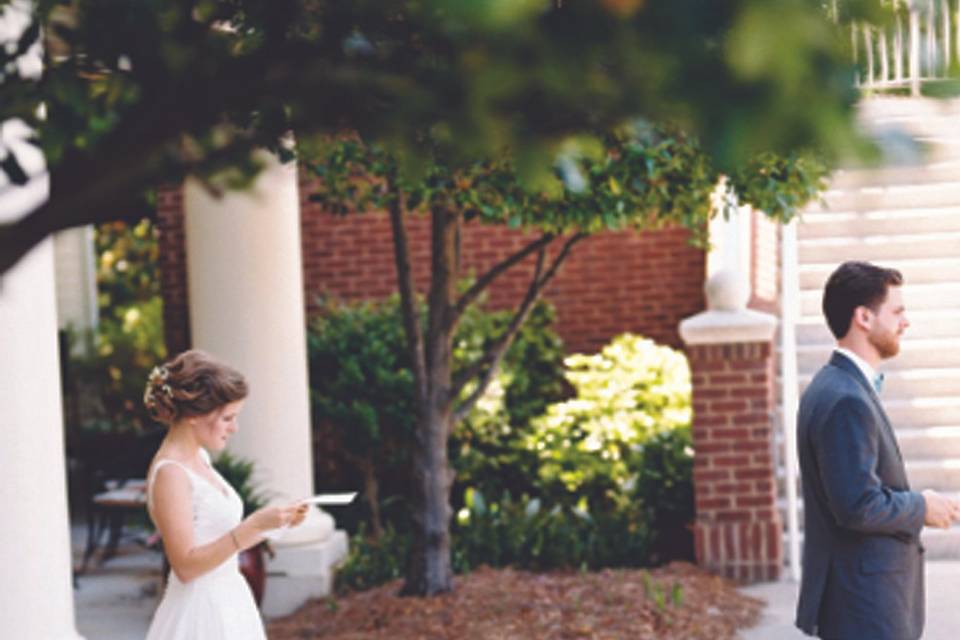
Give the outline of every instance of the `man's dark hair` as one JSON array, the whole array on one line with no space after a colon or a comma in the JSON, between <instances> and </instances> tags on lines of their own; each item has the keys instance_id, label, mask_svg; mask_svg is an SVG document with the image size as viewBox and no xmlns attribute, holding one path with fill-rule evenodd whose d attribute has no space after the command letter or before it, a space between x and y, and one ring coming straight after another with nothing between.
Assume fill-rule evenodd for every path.
<instances>
[{"instance_id":1,"label":"man's dark hair","mask_svg":"<svg viewBox=\"0 0 960 640\"><path fill-rule=\"evenodd\" d=\"M830 330L837 339L842 339L849 331L856 307L864 306L876 311L885 300L890 286L901 286L903 282L902 274L898 270L880 267L863 261L850 261L842 263L830 276L823 292L822 308Z\"/></svg>"}]
</instances>

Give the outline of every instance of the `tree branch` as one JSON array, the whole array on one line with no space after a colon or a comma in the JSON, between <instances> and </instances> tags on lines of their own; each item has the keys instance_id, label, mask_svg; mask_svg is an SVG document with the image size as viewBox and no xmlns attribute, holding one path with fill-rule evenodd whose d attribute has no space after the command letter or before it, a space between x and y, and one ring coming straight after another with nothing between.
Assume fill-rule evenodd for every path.
<instances>
[{"instance_id":1,"label":"tree branch","mask_svg":"<svg viewBox=\"0 0 960 640\"><path fill-rule=\"evenodd\" d=\"M48 200L16 222L0 225L0 275L12 267L37 244L50 234L75 226L151 216L155 211L145 202L144 187L150 184L150 177L159 175L158 166L165 162L166 151L173 140L143 137L143 150L134 160L128 153L117 150L128 148L125 135L94 158L78 153L55 167L50 176L50 196ZM201 167L215 166L251 149L251 141L240 136L232 143L205 156ZM181 162L175 171L183 175L200 168L200 164Z\"/></svg>"},{"instance_id":2,"label":"tree branch","mask_svg":"<svg viewBox=\"0 0 960 640\"><path fill-rule=\"evenodd\" d=\"M403 207L402 198L398 188L392 179L389 187L393 194L389 210L394 242L394 252L398 284L401 300L401 309L408 349L411 359L419 406L423 406L427 398L427 373L423 339L416 302L416 292L410 264L409 243L403 219Z\"/></svg>"},{"instance_id":3,"label":"tree branch","mask_svg":"<svg viewBox=\"0 0 960 640\"><path fill-rule=\"evenodd\" d=\"M469 381L481 375L476 389L454 410L453 423L457 423L465 418L483 395L496 374L502 360L534 305L541 296L546 286L553 278L575 244L586 237L587 233L577 233L566 241L560 252L544 274L540 277L545 257L545 247L540 249L537 266L526 295L523 301L504 331L482 357L458 377L451 391L451 399L455 400Z\"/></svg>"},{"instance_id":4,"label":"tree branch","mask_svg":"<svg viewBox=\"0 0 960 640\"><path fill-rule=\"evenodd\" d=\"M454 311L454 322L458 321L469 306L495 279L510 268L523 260L534 252L549 245L555 238L554 234L548 233L531 242L525 247L494 266L480 277L461 297L456 303Z\"/></svg>"},{"instance_id":5,"label":"tree branch","mask_svg":"<svg viewBox=\"0 0 960 640\"><path fill-rule=\"evenodd\" d=\"M505 352L502 347L507 341L511 328L515 325L519 326L518 319L526 308L530 299L535 295L545 259L546 248L542 247L539 251L535 270L526 294L517 311L504 331L475 363L469 366L456 377L452 386L452 397L457 397L468 383L483 372L500 354Z\"/></svg>"},{"instance_id":6,"label":"tree branch","mask_svg":"<svg viewBox=\"0 0 960 640\"><path fill-rule=\"evenodd\" d=\"M182 161L179 165L170 153L185 134L201 135L225 121L225 114L254 112L258 106L255 96L301 96L301 108L286 123L305 135L369 120L376 108L368 97L395 91L400 80L394 75L374 70L366 73L357 65L341 64L335 68L322 59L303 64L314 57L309 47L291 44L282 49L225 60L215 75L205 75L199 66L196 75L175 79L163 76L142 88L143 100L122 118L120 126L106 135L92 150L73 150L51 170L51 192L48 201L26 213L17 223L0 226L0 274L4 273L50 233L75 226L119 219L118 207L137 198L146 189L174 179L181 179L190 166ZM183 109L182 95L203 95L210 99L191 103L191 109ZM218 161L206 156L199 163L206 167ZM253 144L271 143L260 136L252 139Z\"/></svg>"}]
</instances>

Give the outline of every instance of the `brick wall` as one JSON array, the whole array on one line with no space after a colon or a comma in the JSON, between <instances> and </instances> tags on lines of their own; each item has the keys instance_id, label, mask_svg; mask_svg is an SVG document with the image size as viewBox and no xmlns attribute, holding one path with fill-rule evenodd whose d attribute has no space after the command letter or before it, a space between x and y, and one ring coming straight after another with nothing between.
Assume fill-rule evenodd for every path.
<instances>
[{"instance_id":1,"label":"brick wall","mask_svg":"<svg viewBox=\"0 0 960 640\"><path fill-rule=\"evenodd\" d=\"M578 244L544 295L557 309L557 329L570 351L596 351L615 335L627 331L640 333L664 344L680 347L677 325L684 318L704 310L702 287L706 253L689 245L687 232L678 228L639 234L628 232L599 234ZM348 300L379 298L396 292L392 237L387 215L378 213L339 217L323 213L315 203L308 202L309 181L301 187L305 296L309 310L315 309L317 297L323 292ZM165 319L168 344L173 352L189 345L184 244L180 190L164 190L159 201ZM462 234L462 272L479 274L527 243L535 236L506 228L466 225ZM523 297L535 262L533 257L500 277L489 291L488 306L492 308L513 307ZM426 216L409 218L408 226L417 289L425 291L429 283L429 225Z\"/></svg>"},{"instance_id":2,"label":"brick wall","mask_svg":"<svg viewBox=\"0 0 960 640\"><path fill-rule=\"evenodd\" d=\"M167 186L158 189L157 204L157 226L159 234L159 251L161 286L164 303L163 312L165 339L169 353L174 354L191 347L188 305L188 290L186 270L186 256L184 223L182 211L183 206L182 189L174 187Z\"/></svg>"},{"instance_id":3,"label":"brick wall","mask_svg":"<svg viewBox=\"0 0 960 640\"><path fill-rule=\"evenodd\" d=\"M681 319L703 310L702 286L705 267L705 251L690 247L686 230L672 229L646 233L601 233L577 245L544 296L557 308L557 329L570 351L596 351L619 332L633 331L674 347L681 346L676 327ZM349 300L383 297L396 291L392 239L388 217L382 213L337 217L326 214L304 197L302 204L305 282L309 309L315 306L316 295L325 292ZM467 224L462 232L462 272L479 274L525 245L536 236L502 227L489 227ZM500 277L488 292L489 308L510 308L519 303L525 292L536 260L532 257ZM425 215L407 219L415 281L419 290L425 292L429 282L429 221ZM306 196L310 190L307 184L301 191Z\"/></svg>"},{"instance_id":4,"label":"brick wall","mask_svg":"<svg viewBox=\"0 0 960 640\"><path fill-rule=\"evenodd\" d=\"M698 562L706 568L739 581L773 580L779 576L783 560L782 527L777 509L772 452L772 426L774 373L771 343L752 343L687 346L687 352L693 374L694 440L694 477L696 508L695 543Z\"/></svg>"}]
</instances>

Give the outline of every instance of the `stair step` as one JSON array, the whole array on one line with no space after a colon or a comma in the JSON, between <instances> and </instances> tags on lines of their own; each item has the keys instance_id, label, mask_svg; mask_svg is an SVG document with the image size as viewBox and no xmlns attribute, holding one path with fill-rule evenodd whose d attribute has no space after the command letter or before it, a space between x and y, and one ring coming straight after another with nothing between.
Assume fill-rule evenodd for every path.
<instances>
[{"instance_id":1,"label":"stair step","mask_svg":"<svg viewBox=\"0 0 960 640\"><path fill-rule=\"evenodd\" d=\"M896 399L883 399L883 406L891 422L899 429L906 429L918 427L946 426L960 424L960 397L948 396L947 397Z\"/></svg>"},{"instance_id":2,"label":"stair step","mask_svg":"<svg viewBox=\"0 0 960 640\"><path fill-rule=\"evenodd\" d=\"M924 233L916 234L847 236L819 239L806 239L798 241L799 260L803 263L839 263L845 260L864 260L882 263L897 259L915 259L937 257L952 257L960 255L960 232L945 232L943 233Z\"/></svg>"},{"instance_id":3,"label":"stair step","mask_svg":"<svg viewBox=\"0 0 960 640\"><path fill-rule=\"evenodd\" d=\"M799 240L852 236L857 237L866 235L897 234L907 230L912 234L923 233L938 233L948 231L960 231L960 199L955 205L940 207L916 207L901 209L834 211L804 213L799 230ZM957 171L956 176L960 176L960 171Z\"/></svg>"},{"instance_id":4,"label":"stair step","mask_svg":"<svg viewBox=\"0 0 960 640\"><path fill-rule=\"evenodd\" d=\"M885 96L873 96L859 101L857 105L857 114L860 121L866 123L895 120L899 121L912 120L922 121L932 117L948 117L960 115L960 99L938 99L923 97Z\"/></svg>"},{"instance_id":5,"label":"stair step","mask_svg":"<svg viewBox=\"0 0 960 640\"><path fill-rule=\"evenodd\" d=\"M920 203L927 207L953 206L960 202L960 180L956 179L952 181L923 184L901 184L855 188L830 188L822 194L822 201L812 203L807 210L812 213L836 211L905 209L913 207ZM960 155L960 139L955 144L939 145L945 150L940 153L949 153L952 159L954 153Z\"/></svg>"},{"instance_id":6,"label":"stair step","mask_svg":"<svg viewBox=\"0 0 960 640\"><path fill-rule=\"evenodd\" d=\"M926 145L928 152L924 160L926 163L935 164L943 162L950 162L960 159L960 136L955 132L934 132L928 135L917 135L914 140L922 145Z\"/></svg>"},{"instance_id":7,"label":"stair step","mask_svg":"<svg viewBox=\"0 0 960 640\"><path fill-rule=\"evenodd\" d=\"M946 458L938 460L906 460L905 464L910 485L918 490L929 489L945 492L955 492L960 490L960 458Z\"/></svg>"},{"instance_id":8,"label":"stair step","mask_svg":"<svg viewBox=\"0 0 960 640\"><path fill-rule=\"evenodd\" d=\"M904 338L901 342L901 351L896 357L884 362L883 367L884 372L942 367L951 368L960 368L960 338L919 339L915 338ZM798 367L801 374L810 374L822 367L829 359L836 346L832 342L815 345L798 345L797 350Z\"/></svg>"},{"instance_id":9,"label":"stair step","mask_svg":"<svg viewBox=\"0 0 960 640\"><path fill-rule=\"evenodd\" d=\"M905 283L908 288L915 284L922 284L940 282L947 280L960 281L960 256L945 257L884 260L880 261L881 266L898 269L903 275ZM829 276L838 265L841 259L834 255L831 260L821 263L811 262L799 264L800 287L805 290L813 289L822 290ZM800 230L805 229L802 224Z\"/></svg>"},{"instance_id":10,"label":"stair step","mask_svg":"<svg viewBox=\"0 0 960 640\"><path fill-rule=\"evenodd\" d=\"M946 282L942 283L913 284L903 288L903 299L909 320L912 311L938 310L943 311L953 310L955 314L960 305L960 282ZM822 311L822 290L806 290L800 292L800 310L802 315L808 317L815 316ZM958 250L960 250L960 234L958 234ZM960 321L956 326L960 334Z\"/></svg>"},{"instance_id":11,"label":"stair step","mask_svg":"<svg viewBox=\"0 0 960 640\"><path fill-rule=\"evenodd\" d=\"M897 428L896 433L900 448L905 460L912 460L916 461L936 459L944 457L952 458L960 456L960 426L940 426L906 429Z\"/></svg>"},{"instance_id":12,"label":"stair step","mask_svg":"<svg viewBox=\"0 0 960 640\"><path fill-rule=\"evenodd\" d=\"M872 168L858 168L838 170L831 176L829 188L835 190L913 184L924 184L955 181L960 177L960 160L948 159L937 162L896 166L887 166Z\"/></svg>"},{"instance_id":13,"label":"stair step","mask_svg":"<svg viewBox=\"0 0 960 640\"><path fill-rule=\"evenodd\" d=\"M960 368L932 367L934 368L886 371L882 396L886 399L955 396L960 398ZM799 376L799 384L801 392L807 387L813 376L812 372Z\"/></svg>"},{"instance_id":14,"label":"stair step","mask_svg":"<svg viewBox=\"0 0 960 640\"><path fill-rule=\"evenodd\" d=\"M960 425L929 426L910 428L900 428L894 423L896 436L904 459L913 462L935 461L945 458L960 459ZM781 428L775 439L774 445L778 453L778 460L782 459L785 454L783 447L783 433ZM957 489L960 498L960 485Z\"/></svg>"},{"instance_id":15,"label":"stair step","mask_svg":"<svg viewBox=\"0 0 960 640\"><path fill-rule=\"evenodd\" d=\"M947 396L916 398L889 398L884 391L883 408L894 427L898 433L926 429L934 427L949 427L960 424L960 397L954 396ZM956 454L960 458L960 449Z\"/></svg>"}]
</instances>

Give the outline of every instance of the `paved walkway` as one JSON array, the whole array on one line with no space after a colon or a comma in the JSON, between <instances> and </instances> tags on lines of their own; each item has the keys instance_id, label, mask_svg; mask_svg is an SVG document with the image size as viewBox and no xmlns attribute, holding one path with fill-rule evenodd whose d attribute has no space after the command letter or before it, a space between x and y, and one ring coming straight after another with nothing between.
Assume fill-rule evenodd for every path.
<instances>
[{"instance_id":1,"label":"paved walkway","mask_svg":"<svg viewBox=\"0 0 960 640\"><path fill-rule=\"evenodd\" d=\"M100 567L92 567L83 575L77 577L74 598L77 631L87 640L144 640L153 612L159 601L160 574L162 561L160 554L135 544L127 544L120 547L118 555ZM87 534L83 526L73 526L71 533L75 566L79 564Z\"/></svg>"},{"instance_id":2,"label":"paved walkway","mask_svg":"<svg viewBox=\"0 0 960 640\"><path fill-rule=\"evenodd\" d=\"M927 620L923 640L954 640L958 638L960 626L960 561L937 560L926 563ZM808 638L793 626L794 609L796 604L798 585L790 580L753 586L742 589L743 593L762 599L768 604L757 627L744 631L741 635L741 640L796 640Z\"/></svg>"}]
</instances>

